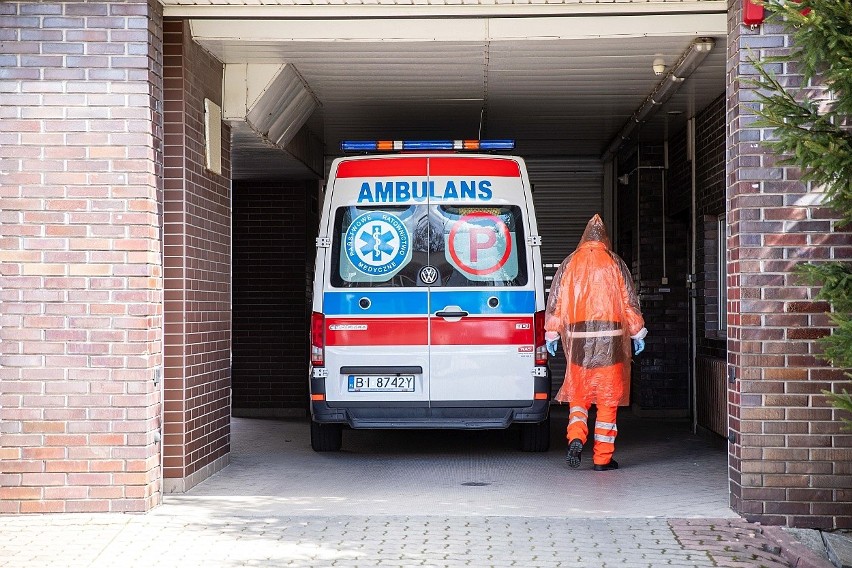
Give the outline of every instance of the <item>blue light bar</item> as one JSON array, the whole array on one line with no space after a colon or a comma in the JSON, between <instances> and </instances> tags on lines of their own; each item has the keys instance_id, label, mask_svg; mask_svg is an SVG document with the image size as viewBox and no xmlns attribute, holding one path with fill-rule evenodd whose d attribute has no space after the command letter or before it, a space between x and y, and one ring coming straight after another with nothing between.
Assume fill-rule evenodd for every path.
<instances>
[{"instance_id":1,"label":"blue light bar","mask_svg":"<svg viewBox=\"0 0 852 568\"><path fill-rule=\"evenodd\" d=\"M392 141L388 140L374 141L362 141L343 141L340 148L345 152L366 152L417 151L478 150L514 150L514 140L400 140Z\"/></svg>"},{"instance_id":2,"label":"blue light bar","mask_svg":"<svg viewBox=\"0 0 852 568\"><path fill-rule=\"evenodd\" d=\"M437 140L431 141L425 140L423 141L402 141L403 150L450 150L454 149L453 142L452 140Z\"/></svg>"},{"instance_id":3,"label":"blue light bar","mask_svg":"<svg viewBox=\"0 0 852 568\"><path fill-rule=\"evenodd\" d=\"M510 150L514 149L514 140L482 140L479 145L481 150Z\"/></svg>"},{"instance_id":4,"label":"blue light bar","mask_svg":"<svg viewBox=\"0 0 852 568\"><path fill-rule=\"evenodd\" d=\"M341 150L348 152L362 152L377 151L377 141L343 141L341 144Z\"/></svg>"}]
</instances>

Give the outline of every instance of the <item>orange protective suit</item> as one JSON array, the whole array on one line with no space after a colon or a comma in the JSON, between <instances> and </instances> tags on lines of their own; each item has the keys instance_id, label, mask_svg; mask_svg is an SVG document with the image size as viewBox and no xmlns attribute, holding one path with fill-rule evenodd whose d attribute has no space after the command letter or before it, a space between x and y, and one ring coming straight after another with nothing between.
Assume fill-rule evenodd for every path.
<instances>
[{"instance_id":1,"label":"orange protective suit","mask_svg":"<svg viewBox=\"0 0 852 568\"><path fill-rule=\"evenodd\" d=\"M567 362L566 376L555 400L570 403L571 415L568 431L568 440L579 439L585 443L588 432L586 421L590 404L596 404L598 408L594 464L607 464L611 458L616 431L615 416L623 395L629 388L632 339L643 339L647 333L630 273L624 261L610 250L610 241L602 219L596 214L588 223L576 250L564 260L554 277L547 302L545 328L550 336L555 333L560 334Z\"/></svg>"}]
</instances>

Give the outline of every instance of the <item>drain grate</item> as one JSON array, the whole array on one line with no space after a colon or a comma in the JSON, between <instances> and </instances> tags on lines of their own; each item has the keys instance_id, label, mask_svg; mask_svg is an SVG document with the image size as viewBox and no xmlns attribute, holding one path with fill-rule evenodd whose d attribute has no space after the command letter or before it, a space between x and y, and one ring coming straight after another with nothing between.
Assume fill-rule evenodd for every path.
<instances>
[{"instance_id":1,"label":"drain grate","mask_svg":"<svg viewBox=\"0 0 852 568\"><path fill-rule=\"evenodd\" d=\"M460 485L465 486L474 487L487 486L491 484L490 482L481 482L471 481L469 482L464 482Z\"/></svg>"}]
</instances>

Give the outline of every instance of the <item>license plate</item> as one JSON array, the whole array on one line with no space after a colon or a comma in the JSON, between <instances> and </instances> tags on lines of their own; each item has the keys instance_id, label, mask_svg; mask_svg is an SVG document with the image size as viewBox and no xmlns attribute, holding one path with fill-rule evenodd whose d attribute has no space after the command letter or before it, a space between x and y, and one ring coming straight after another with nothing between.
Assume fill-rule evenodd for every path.
<instances>
[{"instance_id":1,"label":"license plate","mask_svg":"<svg viewBox=\"0 0 852 568\"><path fill-rule=\"evenodd\" d=\"M373 376L348 375L348 392L414 392L415 379L414 375Z\"/></svg>"}]
</instances>

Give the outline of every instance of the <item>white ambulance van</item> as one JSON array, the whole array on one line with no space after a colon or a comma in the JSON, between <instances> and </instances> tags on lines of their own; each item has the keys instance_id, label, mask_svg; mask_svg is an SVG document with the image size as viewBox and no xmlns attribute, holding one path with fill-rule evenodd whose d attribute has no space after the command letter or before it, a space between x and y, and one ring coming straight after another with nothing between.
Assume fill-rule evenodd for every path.
<instances>
[{"instance_id":1,"label":"white ambulance van","mask_svg":"<svg viewBox=\"0 0 852 568\"><path fill-rule=\"evenodd\" d=\"M549 407L551 386L543 328L545 303L540 246L529 180L522 158L481 152L514 147L511 141L455 141L409 142L344 142L344 151L392 151L387 153L339 158L331 166L319 227L312 306L310 383L312 448L317 451L339 451L343 428L396 428L501 429L520 423L522 451L546 451L549 447ZM468 147L480 150L476 155L460 152Z\"/></svg>"}]
</instances>

